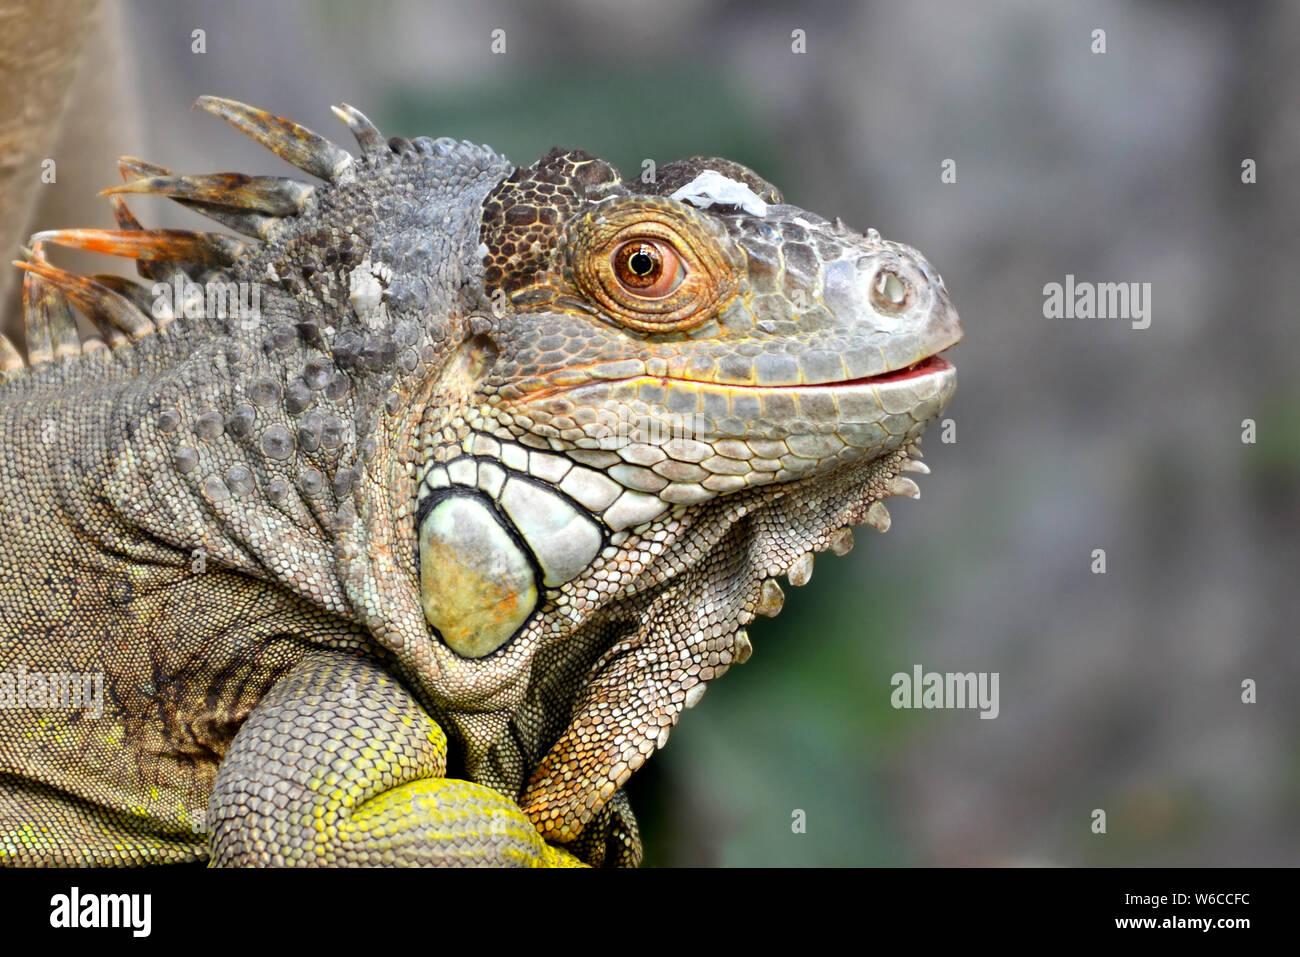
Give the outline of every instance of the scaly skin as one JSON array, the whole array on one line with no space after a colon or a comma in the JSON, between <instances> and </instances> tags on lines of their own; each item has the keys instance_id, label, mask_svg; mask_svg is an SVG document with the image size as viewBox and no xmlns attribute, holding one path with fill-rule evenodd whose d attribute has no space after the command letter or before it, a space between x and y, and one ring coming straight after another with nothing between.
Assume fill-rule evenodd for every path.
<instances>
[{"instance_id":1,"label":"scaly skin","mask_svg":"<svg viewBox=\"0 0 1300 957\"><path fill-rule=\"evenodd\" d=\"M34 236L24 263L29 365L0 340L0 489L0 705L0 861L21 864L127 864L206 859L217 865L481 864L636 865L642 849L622 787L711 680L751 654L746 624L781 607L780 574L802 585L818 550L847 551L854 523L886 528L885 496L915 495L916 441L952 397L954 370L936 355L961 336L941 279L916 251L784 204L774 187L734 162L696 158L661 167L656 183L624 183L605 161L561 150L519 169L488 149L445 140L386 141L357 110L338 109L362 147L358 158L300 126L228 100L199 101L324 183L230 174L182 177L137 160L123 160L124 192L161 193L208 214L241 236L143 230L117 195L118 231L66 230ZM258 284L260 315L156 306L160 293L185 279ZM145 284L70 276L45 259L53 243L136 257ZM39 701L22 672L102 677L100 705ZM105 342L79 343L69 302L98 326Z\"/></svg>"}]
</instances>

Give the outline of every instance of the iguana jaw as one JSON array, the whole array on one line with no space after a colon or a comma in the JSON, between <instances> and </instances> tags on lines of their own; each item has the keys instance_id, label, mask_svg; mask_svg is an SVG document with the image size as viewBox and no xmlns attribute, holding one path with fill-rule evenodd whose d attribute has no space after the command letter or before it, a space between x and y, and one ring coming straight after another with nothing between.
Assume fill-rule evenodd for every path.
<instances>
[{"instance_id":1,"label":"iguana jaw","mask_svg":"<svg viewBox=\"0 0 1300 957\"><path fill-rule=\"evenodd\" d=\"M755 488L729 497L722 521L713 522L719 509L702 509L699 522L678 540L678 551L729 550L742 559L730 572L738 586L725 597L707 588L707 570L690 566L654 589L645 610L616 641L604 647L584 676L581 696L572 703L572 717L539 761L519 801L541 832L552 841L571 842L606 800L667 741L682 712L698 702L708 683L749 658L752 648L746 627L758 616L778 615L784 598L775 578L785 575L794 586L805 584L811 576L813 553L828 550L842 555L852 547L851 526L866 524L883 533L891 521L882 500L892 496L918 497L917 485L903 473L926 471L914 442L890 453L798 482ZM657 623L679 606L714 623L693 644L682 645L679 633Z\"/></svg>"},{"instance_id":2,"label":"iguana jaw","mask_svg":"<svg viewBox=\"0 0 1300 957\"><path fill-rule=\"evenodd\" d=\"M757 615L777 615L783 597L774 579L785 574L793 585L803 585L811 574L813 553L830 549L841 555L852 545L850 526L866 524L885 532L891 520L882 500L893 495L916 497L918 487L903 472L927 470L912 458L924 427L944 412L955 390L956 370L940 353L960 337L959 331L949 339L936 337L936 348L907 365L845 381L765 386L647 377L598 381L562 390L526 406L540 425L547 420L537 412L550 401L558 418L572 411L570 405L634 405L642 391L657 396L670 386L697 394L699 411L748 404L760 410L793 407L796 415L760 413L741 431L724 415L697 412L695 440L734 457L747 448L769 454L774 446L792 447L791 456L746 472L743 486L707 504L694 505L683 521L687 530L665 549L678 555L736 553L745 558L727 574L737 585L726 600L701 584L704 565L683 567L654 589L627 634L600 650L580 685L583 694L572 703L572 718L536 765L520 803L549 840L572 841L599 807L666 741L681 712L698 701L709 681L747 659L752 648L745 627ZM705 610L713 629L683 647L680 624L664 630L656 622L674 606ZM666 395L647 414L667 419L674 408ZM725 526L709 527L713 510L725 513Z\"/></svg>"},{"instance_id":3,"label":"iguana jaw","mask_svg":"<svg viewBox=\"0 0 1300 957\"><path fill-rule=\"evenodd\" d=\"M951 362L931 354L904 367L849 381L779 385L726 384L672 377L641 376L588 382L567 388L546 391L502 405L532 423L531 429L556 447L608 449L628 463L652 463L667 457L683 463L682 473L666 473L669 485L655 489L653 482L640 488L671 503L695 504L713 496L767 484L792 481L884 455L912 440L945 408L955 390L956 371ZM575 419L576 411L596 410L583 421Z\"/></svg>"}]
</instances>

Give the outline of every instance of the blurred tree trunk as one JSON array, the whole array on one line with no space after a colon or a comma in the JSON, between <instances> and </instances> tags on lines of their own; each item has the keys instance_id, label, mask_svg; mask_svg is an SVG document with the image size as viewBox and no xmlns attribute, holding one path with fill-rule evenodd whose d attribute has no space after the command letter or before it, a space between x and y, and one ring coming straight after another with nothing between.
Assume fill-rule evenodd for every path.
<instances>
[{"instance_id":1,"label":"blurred tree trunk","mask_svg":"<svg viewBox=\"0 0 1300 957\"><path fill-rule=\"evenodd\" d=\"M0 227L4 250L0 260L0 326L22 349L20 275L9 264L32 231L58 226L85 225L90 212L107 225L108 205L95 203L97 190L112 183L111 158L124 133L133 136L137 114L128 87L118 3L112 0L5 0L0 16ZM54 159L55 183L42 182L43 161Z\"/></svg>"}]
</instances>

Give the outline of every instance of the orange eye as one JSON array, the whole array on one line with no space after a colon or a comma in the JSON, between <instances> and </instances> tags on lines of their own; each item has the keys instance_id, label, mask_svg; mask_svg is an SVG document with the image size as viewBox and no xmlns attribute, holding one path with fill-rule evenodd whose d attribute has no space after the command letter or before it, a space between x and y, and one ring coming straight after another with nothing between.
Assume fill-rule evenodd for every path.
<instances>
[{"instance_id":1,"label":"orange eye","mask_svg":"<svg viewBox=\"0 0 1300 957\"><path fill-rule=\"evenodd\" d=\"M684 274L680 258L667 243L638 239L625 242L616 247L611 256L611 265L620 284L629 292L640 297L651 299L663 297L673 291L681 284Z\"/></svg>"},{"instance_id":2,"label":"orange eye","mask_svg":"<svg viewBox=\"0 0 1300 957\"><path fill-rule=\"evenodd\" d=\"M736 295L742 253L729 240L724 228L711 218L674 201L649 197L640 197L622 202L601 201L570 225L564 260L574 289L596 312L627 328L648 334L682 332L708 322Z\"/></svg>"}]
</instances>

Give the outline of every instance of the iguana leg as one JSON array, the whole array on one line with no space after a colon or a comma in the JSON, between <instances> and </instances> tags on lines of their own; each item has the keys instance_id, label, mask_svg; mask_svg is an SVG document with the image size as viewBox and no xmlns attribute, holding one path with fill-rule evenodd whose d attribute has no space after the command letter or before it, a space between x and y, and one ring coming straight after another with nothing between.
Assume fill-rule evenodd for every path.
<instances>
[{"instance_id":1,"label":"iguana leg","mask_svg":"<svg viewBox=\"0 0 1300 957\"><path fill-rule=\"evenodd\" d=\"M614 793L610 799L596 814L569 848L584 862L593 867L619 868L640 866L643 850L636 821L629 801L624 791L620 790Z\"/></svg>"},{"instance_id":2,"label":"iguana leg","mask_svg":"<svg viewBox=\"0 0 1300 957\"><path fill-rule=\"evenodd\" d=\"M580 862L569 852L546 843L512 799L495 790L466 781L445 778L446 740L444 733L402 685L373 662L336 653L316 653L301 662L263 698L236 735L219 768L209 806L211 865L216 866L331 866L418 865L577 866Z\"/></svg>"}]
</instances>

